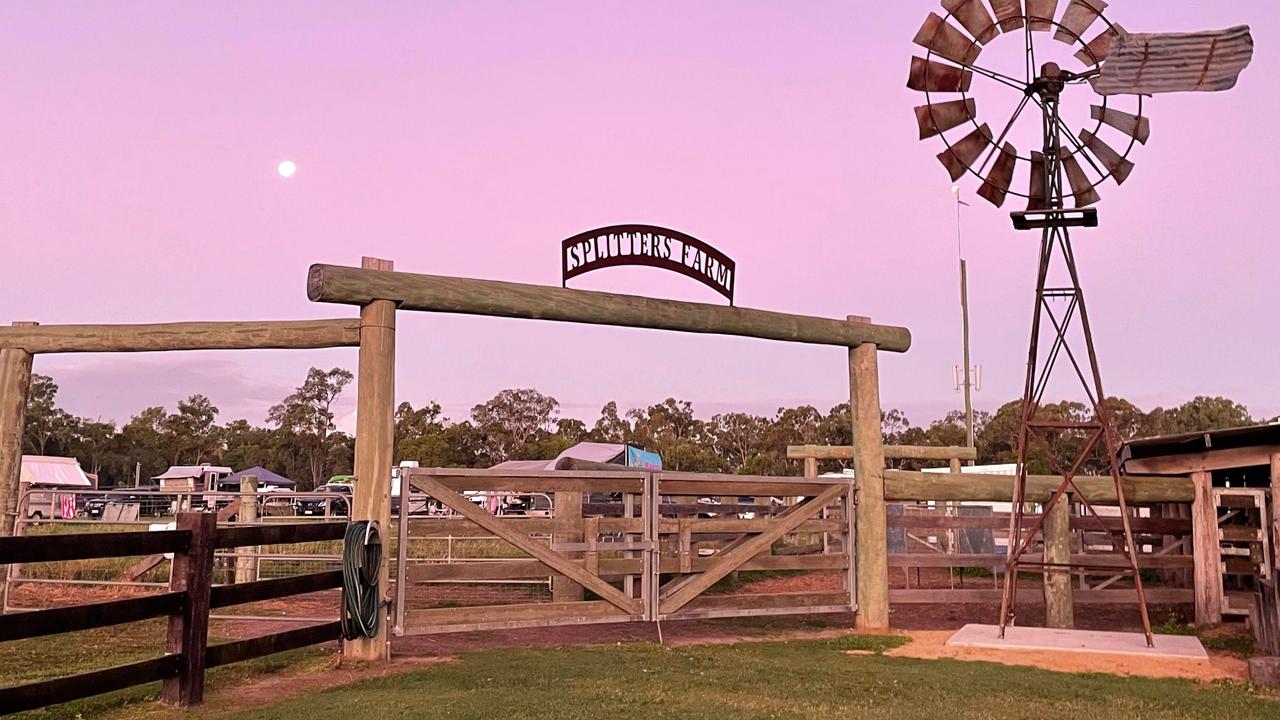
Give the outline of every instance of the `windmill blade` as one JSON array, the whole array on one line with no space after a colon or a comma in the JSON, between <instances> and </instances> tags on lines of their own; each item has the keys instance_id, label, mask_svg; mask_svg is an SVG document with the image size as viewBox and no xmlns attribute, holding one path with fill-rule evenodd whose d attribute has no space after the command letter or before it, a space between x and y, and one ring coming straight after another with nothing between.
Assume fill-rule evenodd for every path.
<instances>
[{"instance_id":1,"label":"windmill blade","mask_svg":"<svg viewBox=\"0 0 1280 720\"><path fill-rule=\"evenodd\" d=\"M1228 90L1237 84L1239 75L1252 61L1254 45L1249 26L1238 26L1227 30L1191 33L1120 34L1115 41L1108 59L1099 76L1089 81L1100 95L1132 94L1147 95L1180 92L1208 92Z\"/></svg>"},{"instance_id":2,"label":"windmill blade","mask_svg":"<svg viewBox=\"0 0 1280 720\"><path fill-rule=\"evenodd\" d=\"M1098 120L1116 129L1140 143L1145 145L1150 135L1150 122L1147 116L1136 116L1126 112L1094 105L1090 107L1093 120Z\"/></svg>"},{"instance_id":3,"label":"windmill blade","mask_svg":"<svg viewBox=\"0 0 1280 720\"><path fill-rule=\"evenodd\" d=\"M1031 167L1027 210L1032 211L1049 209L1046 199L1046 174L1045 155L1039 152L1033 151L1031 155Z\"/></svg>"},{"instance_id":4,"label":"windmill blade","mask_svg":"<svg viewBox=\"0 0 1280 720\"><path fill-rule=\"evenodd\" d=\"M1088 178L1072 153L1065 148L1059 148L1059 159L1063 167L1072 191L1076 208L1086 207L1095 204L1101 200L1094 186Z\"/></svg>"},{"instance_id":5,"label":"windmill blade","mask_svg":"<svg viewBox=\"0 0 1280 720\"><path fill-rule=\"evenodd\" d=\"M1021 0L990 0L1000 31L1008 32L1024 27L1024 19Z\"/></svg>"},{"instance_id":6,"label":"windmill blade","mask_svg":"<svg viewBox=\"0 0 1280 720\"><path fill-rule=\"evenodd\" d=\"M965 173L978 159L986 148L991 144L992 135L988 126L984 124L937 156L939 160L947 169L953 182L959 180Z\"/></svg>"},{"instance_id":7,"label":"windmill blade","mask_svg":"<svg viewBox=\"0 0 1280 720\"><path fill-rule=\"evenodd\" d=\"M914 43L931 50L936 54L960 65L972 65L981 53L982 47L935 13L930 14L913 40Z\"/></svg>"},{"instance_id":8,"label":"windmill blade","mask_svg":"<svg viewBox=\"0 0 1280 720\"><path fill-rule=\"evenodd\" d=\"M973 73L969 70L913 56L907 88L922 92L968 92L971 86Z\"/></svg>"},{"instance_id":9,"label":"windmill blade","mask_svg":"<svg viewBox=\"0 0 1280 720\"><path fill-rule=\"evenodd\" d=\"M1052 22L1055 18L1058 0L1026 0L1028 23L1030 30L1038 32L1044 32L1052 29Z\"/></svg>"},{"instance_id":10,"label":"windmill blade","mask_svg":"<svg viewBox=\"0 0 1280 720\"><path fill-rule=\"evenodd\" d=\"M1115 40L1119 35L1125 32L1122 26L1117 23L1108 28L1088 43L1086 47L1076 53L1075 57L1087 66L1092 66L1100 64L1106 60L1109 56Z\"/></svg>"},{"instance_id":11,"label":"windmill blade","mask_svg":"<svg viewBox=\"0 0 1280 720\"><path fill-rule=\"evenodd\" d=\"M1000 152L990 172L976 193L998 208L1004 204L1011 184L1017 160L1017 149L1010 143L1006 142Z\"/></svg>"},{"instance_id":12,"label":"windmill blade","mask_svg":"<svg viewBox=\"0 0 1280 720\"><path fill-rule=\"evenodd\" d=\"M1101 15L1108 5L1104 0L1071 0L1060 22L1061 26L1054 35L1054 39L1069 45L1075 44L1078 38L1083 38L1086 32Z\"/></svg>"},{"instance_id":13,"label":"windmill blade","mask_svg":"<svg viewBox=\"0 0 1280 720\"><path fill-rule=\"evenodd\" d=\"M1122 156L1106 143L1089 131L1085 130L1080 132L1080 138L1085 146L1107 169L1118 185L1124 183L1131 173L1135 166L1133 162Z\"/></svg>"},{"instance_id":14,"label":"windmill blade","mask_svg":"<svg viewBox=\"0 0 1280 720\"><path fill-rule=\"evenodd\" d=\"M929 138L956 127L976 117L976 99L969 98L940 103L924 105L914 108L919 126L921 140Z\"/></svg>"},{"instance_id":15,"label":"windmill blade","mask_svg":"<svg viewBox=\"0 0 1280 720\"><path fill-rule=\"evenodd\" d=\"M943 0L942 5L979 43L985 45L1000 34L999 28L981 0Z\"/></svg>"}]
</instances>

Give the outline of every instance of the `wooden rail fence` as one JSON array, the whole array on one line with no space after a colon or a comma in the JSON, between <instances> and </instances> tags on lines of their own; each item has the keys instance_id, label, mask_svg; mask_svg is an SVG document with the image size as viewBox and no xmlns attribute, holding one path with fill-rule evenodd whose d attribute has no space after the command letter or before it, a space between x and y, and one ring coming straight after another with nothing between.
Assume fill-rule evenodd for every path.
<instances>
[{"instance_id":1,"label":"wooden rail fence","mask_svg":"<svg viewBox=\"0 0 1280 720\"><path fill-rule=\"evenodd\" d=\"M99 628L159 617L169 618L164 656L95 671L0 689L0 715L62 703L161 680L163 702L183 707L202 703L206 669L338 639L341 631L339 620L212 646L208 644L209 610L342 587L341 571L331 571L217 587L212 586L215 550L248 546L342 539L347 523L338 522L218 528L213 513L183 513L178 516L175 530L163 531L34 536L0 538L0 561L29 563L172 553L175 560L168 592L117 600L0 615L0 642Z\"/></svg>"}]
</instances>

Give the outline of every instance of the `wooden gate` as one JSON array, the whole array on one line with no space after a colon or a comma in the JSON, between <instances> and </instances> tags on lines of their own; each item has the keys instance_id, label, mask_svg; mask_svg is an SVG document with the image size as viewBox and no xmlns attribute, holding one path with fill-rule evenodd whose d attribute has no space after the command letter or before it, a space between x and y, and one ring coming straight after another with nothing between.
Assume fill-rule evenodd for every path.
<instances>
[{"instance_id":1,"label":"wooden gate","mask_svg":"<svg viewBox=\"0 0 1280 720\"><path fill-rule=\"evenodd\" d=\"M615 471L564 471L522 472L444 469L403 469L407 487L430 498L401 498L397 540L395 634L406 635L560 625L743 616L851 612L856 609L853 546L854 531L849 478L788 478L657 472L621 468ZM432 595L429 588L443 584L535 582L550 579L551 590L542 597L513 592L508 599L488 594L474 604ZM766 573L782 591L736 592L750 585L730 577L740 573ZM438 543L486 539L484 550L439 558ZM816 590L794 591L785 587L787 574L820 572ZM526 497L553 497L552 511L541 516Z\"/></svg>"}]
</instances>

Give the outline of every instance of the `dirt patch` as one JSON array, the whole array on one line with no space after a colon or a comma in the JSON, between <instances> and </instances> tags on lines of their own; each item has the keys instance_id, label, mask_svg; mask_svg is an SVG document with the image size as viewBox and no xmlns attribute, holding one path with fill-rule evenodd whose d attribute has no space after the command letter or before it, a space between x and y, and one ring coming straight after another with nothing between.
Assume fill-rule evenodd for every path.
<instances>
[{"instance_id":1,"label":"dirt patch","mask_svg":"<svg viewBox=\"0 0 1280 720\"><path fill-rule=\"evenodd\" d=\"M1076 652L1056 652L1029 650L999 650L983 648L951 647L945 644L952 631L908 631L913 642L885 652L888 656L924 659L949 659L990 662L1008 665L1028 666L1054 671L1077 673L1097 672L1125 676L1135 676L1157 678L1181 678L1207 682L1223 680L1247 681L1247 663L1239 658L1226 655L1211 655L1208 660L1198 660Z\"/></svg>"}]
</instances>

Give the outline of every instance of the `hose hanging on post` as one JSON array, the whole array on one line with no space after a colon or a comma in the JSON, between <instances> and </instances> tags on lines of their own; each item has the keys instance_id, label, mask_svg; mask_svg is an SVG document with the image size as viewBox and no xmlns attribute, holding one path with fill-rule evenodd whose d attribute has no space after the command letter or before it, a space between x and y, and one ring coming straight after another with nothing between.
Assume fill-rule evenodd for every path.
<instances>
[{"instance_id":1,"label":"hose hanging on post","mask_svg":"<svg viewBox=\"0 0 1280 720\"><path fill-rule=\"evenodd\" d=\"M379 579L382 556L382 545L377 525L371 521L355 521L348 525L344 539L342 562L343 584L342 590L343 604L341 619L343 635L348 641L362 637L371 638L377 634L382 610L379 589Z\"/></svg>"}]
</instances>

